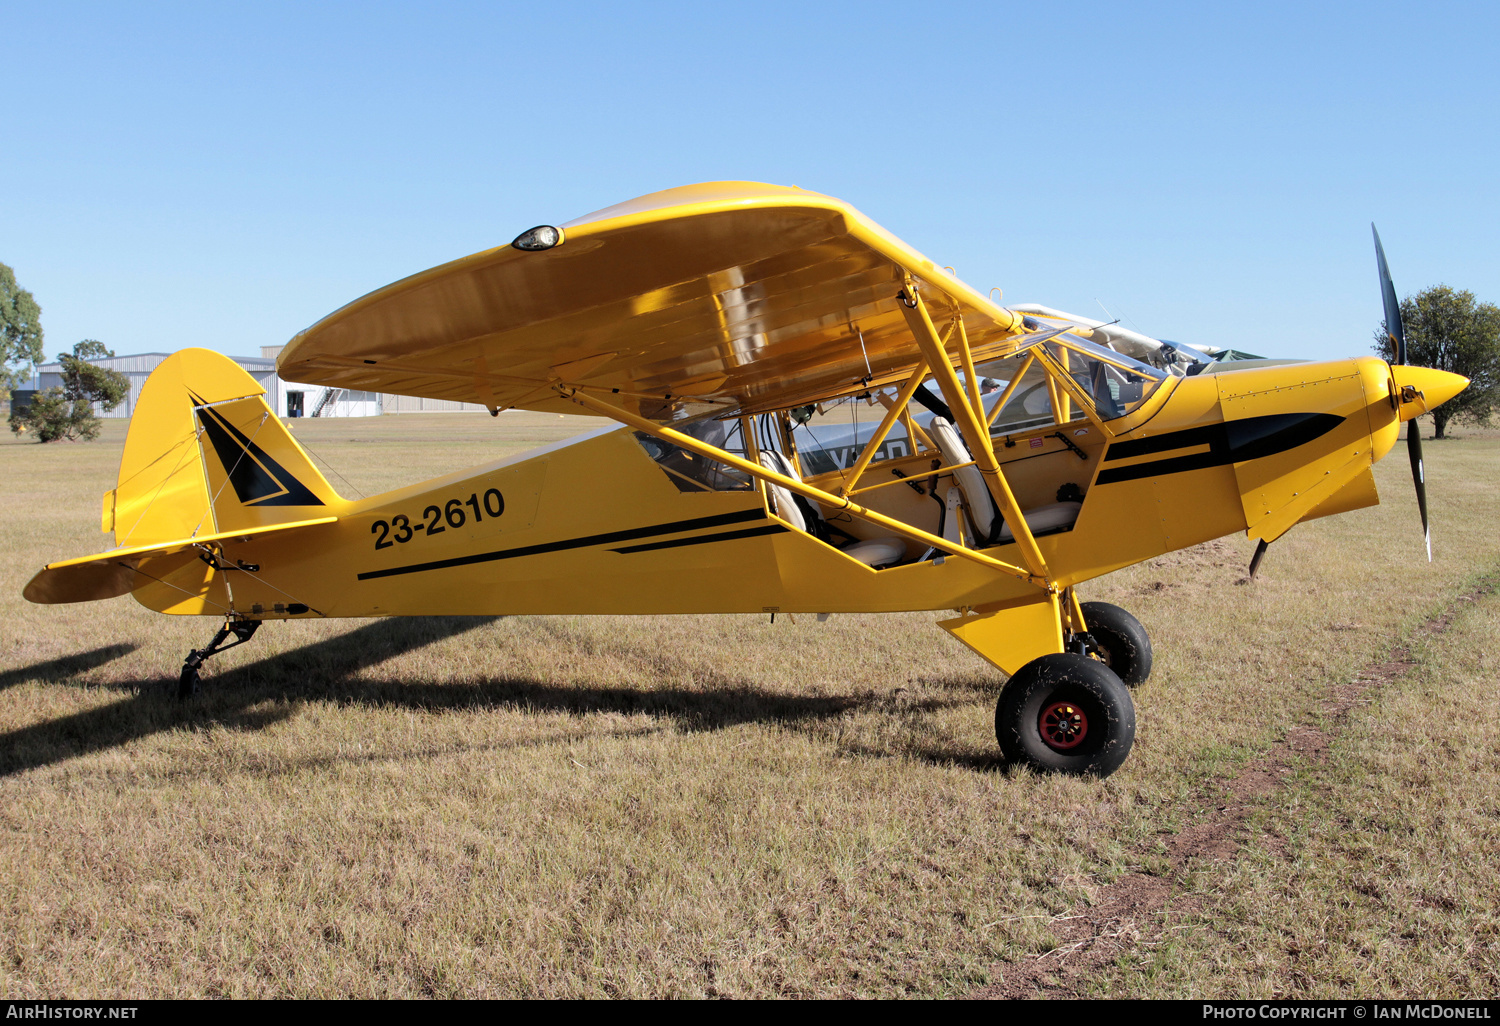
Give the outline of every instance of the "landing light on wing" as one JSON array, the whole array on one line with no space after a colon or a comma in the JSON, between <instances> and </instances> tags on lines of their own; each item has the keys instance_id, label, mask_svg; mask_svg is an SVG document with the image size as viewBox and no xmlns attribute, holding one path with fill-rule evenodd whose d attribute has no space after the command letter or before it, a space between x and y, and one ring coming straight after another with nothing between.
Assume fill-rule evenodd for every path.
<instances>
[{"instance_id":1,"label":"landing light on wing","mask_svg":"<svg viewBox=\"0 0 1500 1026\"><path fill-rule=\"evenodd\" d=\"M550 225L540 225L521 233L511 244L514 248L526 251L543 251L553 248L562 243L564 237L561 229Z\"/></svg>"}]
</instances>

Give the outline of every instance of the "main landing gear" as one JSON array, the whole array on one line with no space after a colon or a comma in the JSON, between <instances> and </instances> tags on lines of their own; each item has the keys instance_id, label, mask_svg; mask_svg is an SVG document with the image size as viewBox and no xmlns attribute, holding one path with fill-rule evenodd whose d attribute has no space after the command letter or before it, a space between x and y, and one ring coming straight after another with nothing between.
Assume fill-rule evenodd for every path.
<instances>
[{"instance_id":1,"label":"main landing gear","mask_svg":"<svg viewBox=\"0 0 1500 1026\"><path fill-rule=\"evenodd\" d=\"M261 624L261 620L227 620L205 648L193 650L186 658L179 678L178 699L188 699L199 690L200 680L199 668L208 657L249 641ZM232 636L235 640L229 641Z\"/></svg>"},{"instance_id":2,"label":"main landing gear","mask_svg":"<svg viewBox=\"0 0 1500 1026\"><path fill-rule=\"evenodd\" d=\"M1130 693L1118 676L1106 664L1084 655L1070 652L1045 655L1026 664L1006 684L997 703L995 722L996 736L1004 756L1010 762L1027 764L1040 771L1107 776L1120 767L1128 756L1135 734L1135 712Z\"/></svg>"},{"instance_id":3,"label":"main landing gear","mask_svg":"<svg viewBox=\"0 0 1500 1026\"><path fill-rule=\"evenodd\" d=\"M1153 659L1151 640L1138 620L1120 607L1099 601L1081 604L1086 630L1070 636L1071 651L1041 656L1022 666L1009 680L998 699L995 717L996 738L1007 761L1029 765L1038 771L1107 776L1120 767L1128 756L1135 736L1135 710L1129 688L1143 683L1150 675Z\"/></svg>"},{"instance_id":4,"label":"main landing gear","mask_svg":"<svg viewBox=\"0 0 1500 1026\"><path fill-rule=\"evenodd\" d=\"M1127 687L1134 687L1145 682L1151 673L1153 658L1151 641L1143 626L1132 614L1117 606L1102 602L1081 603L1087 630L1088 640L1092 642L1092 654L1112 670Z\"/></svg>"}]
</instances>

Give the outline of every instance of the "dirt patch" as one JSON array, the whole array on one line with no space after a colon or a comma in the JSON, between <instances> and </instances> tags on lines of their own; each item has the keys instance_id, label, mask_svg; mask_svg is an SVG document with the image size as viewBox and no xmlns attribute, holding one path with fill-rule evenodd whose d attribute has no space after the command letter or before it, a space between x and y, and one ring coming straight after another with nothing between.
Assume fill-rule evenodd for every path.
<instances>
[{"instance_id":1,"label":"dirt patch","mask_svg":"<svg viewBox=\"0 0 1500 1026\"><path fill-rule=\"evenodd\" d=\"M1162 555L1146 563L1147 567L1169 572L1173 579L1147 581L1134 590L1142 594L1181 589L1202 590L1208 585L1202 580L1182 579L1182 569L1222 571L1227 568L1240 568L1246 565L1245 559L1234 545L1225 539L1217 539Z\"/></svg>"},{"instance_id":2,"label":"dirt patch","mask_svg":"<svg viewBox=\"0 0 1500 1026\"><path fill-rule=\"evenodd\" d=\"M1004 967L1002 981L973 993L978 999L1091 997L1087 985L1125 950L1158 942L1171 927L1171 917L1198 910L1202 901L1184 887L1192 863L1230 858L1248 842L1247 822L1268 795L1283 785L1296 767L1324 763L1351 710L1372 690L1390 685L1417 666L1409 644L1393 650L1384 660L1366 666L1352 681L1329 687L1320 723L1296 725L1261 756L1248 764L1217 795L1200 795L1200 802L1213 805L1213 811L1166 841L1170 868L1165 875L1128 874L1098 891L1092 904L1080 913L1059 916L1050 923L1061 942L1055 949ZM1489 577L1417 628L1413 640L1445 634L1461 608L1500 588L1500 581ZM1266 835L1255 840L1274 855L1286 853L1282 838Z\"/></svg>"}]
</instances>

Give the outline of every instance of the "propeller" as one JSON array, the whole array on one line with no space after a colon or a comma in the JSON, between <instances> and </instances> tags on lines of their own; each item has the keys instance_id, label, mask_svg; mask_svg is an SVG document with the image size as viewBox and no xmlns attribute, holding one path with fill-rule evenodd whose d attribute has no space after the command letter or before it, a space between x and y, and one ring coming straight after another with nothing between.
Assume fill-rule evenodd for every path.
<instances>
[{"instance_id":1,"label":"propeller","mask_svg":"<svg viewBox=\"0 0 1500 1026\"><path fill-rule=\"evenodd\" d=\"M1372 227L1384 308L1386 333L1392 344L1395 359L1391 361L1392 366L1404 366L1407 362L1406 342L1400 308L1378 231L1372 222ZM1416 416L1407 421L1407 446L1424 534L1428 561L1432 561L1431 541L1421 437ZM1398 399L1402 402L1414 400L1416 395L1407 396L1403 394Z\"/></svg>"},{"instance_id":2,"label":"propeller","mask_svg":"<svg viewBox=\"0 0 1500 1026\"><path fill-rule=\"evenodd\" d=\"M1406 422L1408 454L1421 518L1428 560L1432 561L1431 537L1421 437L1417 418L1461 392L1471 382L1461 375L1431 368L1411 367L1407 362L1407 348L1400 308L1378 231L1372 222L1372 229L1385 317L1385 327L1394 358L1389 361L1393 393L1392 400L1400 421ZM1270 544L1262 538L1258 544L1250 564L1248 578L1253 581Z\"/></svg>"}]
</instances>

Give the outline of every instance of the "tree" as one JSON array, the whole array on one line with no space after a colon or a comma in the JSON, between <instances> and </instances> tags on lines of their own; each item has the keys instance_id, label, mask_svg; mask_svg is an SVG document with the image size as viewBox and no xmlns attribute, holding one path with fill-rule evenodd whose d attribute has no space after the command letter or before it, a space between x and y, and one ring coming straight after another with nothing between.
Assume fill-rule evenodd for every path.
<instances>
[{"instance_id":1,"label":"tree","mask_svg":"<svg viewBox=\"0 0 1500 1026\"><path fill-rule=\"evenodd\" d=\"M1470 385L1457 396L1432 411L1436 439L1443 439L1448 421L1457 418L1487 426L1500 403L1500 308L1491 303L1477 303L1473 294L1439 284L1401 301L1401 314L1406 337L1407 360L1410 364L1454 372L1470 379ZM1383 323L1376 333L1374 350L1389 361L1396 357Z\"/></svg>"},{"instance_id":2,"label":"tree","mask_svg":"<svg viewBox=\"0 0 1500 1026\"><path fill-rule=\"evenodd\" d=\"M108 349L98 340L85 339L75 345L72 354L59 354L59 362L64 362L70 359L89 359L110 358L114 356L113 351Z\"/></svg>"},{"instance_id":3,"label":"tree","mask_svg":"<svg viewBox=\"0 0 1500 1026\"><path fill-rule=\"evenodd\" d=\"M40 321L40 308L30 292L20 288L11 267L0 262L0 387L4 388L6 398L11 390L31 375L33 366L43 360L43 333ZM22 365L13 369L10 364Z\"/></svg>"},{"instance_id":4,"label":"tree","mask_svg":"<svg viewBox=\"0 0 1500 1026\"><path fill-rule=\"evenodd\" d=\"M71 354L59 354L58 360L62 367L63 387L45 389L33 397L29 406L20 411L12 410L11 425L13 431L34 430L40 443L55 440L92 440L98 436L101 427L92 406L97 402L107 412L117 407L129 393L129 379L120 372L94 365L88 360L114 356L113 352L96 340L83 340L75 346Z\"/></svg>"}]
</instances>

